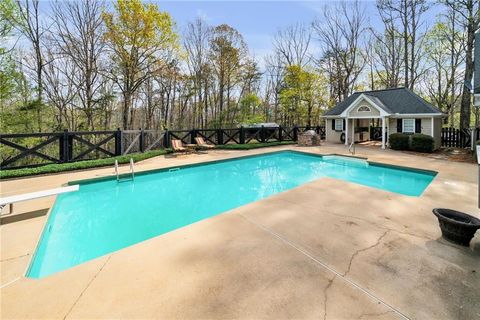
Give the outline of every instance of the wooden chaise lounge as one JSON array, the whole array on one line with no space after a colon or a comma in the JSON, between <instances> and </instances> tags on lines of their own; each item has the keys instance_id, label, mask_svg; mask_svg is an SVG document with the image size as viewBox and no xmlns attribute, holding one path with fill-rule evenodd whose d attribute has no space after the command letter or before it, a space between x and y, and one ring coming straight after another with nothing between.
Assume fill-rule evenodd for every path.
<instances>
[{"instance_id":1,"label":"wooden chaise lounge","mask_svg":"<svg viewBox=\"0 0 480 320\"><path fill-rule=\"evenodd\" d=\"M197 145L199 149L206 150L215 148L215 146L213 145L207 144L203 138L204 137L196 137L195 140Z\"/></svg>"},{"instance_id":2,"label":"wooden chaise lounge","mask_svg":"<svg viewBox=\"0 0 480 320\"><path fill-rule=\"evenodd\" d=\"M174 152L177 153L188 153L189 151L185 146L184 148L182 141L177 139L172 139L171 141L171 145Z\"/></svg>"}]
</instances>

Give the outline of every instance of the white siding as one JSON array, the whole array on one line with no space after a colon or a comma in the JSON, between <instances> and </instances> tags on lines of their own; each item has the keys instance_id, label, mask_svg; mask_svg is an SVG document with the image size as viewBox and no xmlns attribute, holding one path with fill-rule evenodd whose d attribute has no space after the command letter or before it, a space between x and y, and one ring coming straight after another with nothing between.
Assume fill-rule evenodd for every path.
<instances>
[{"instance_id":1,"label":"white siding","mask_svg":"<svg viewBox=\"0 0 480 320\"><path fill-rule=\"evenodd\" d=\"M357 103L352 109L349 113L348 117L376 117L380 116L380 112L379 110L364 99L363 99ZM370 108L370 112L359 112L357 111L360 106L367 106Z\"/></svg>"},{"instance_id":2,"label":"white siding","mask_svg":"<svg viewBox=\"0 0 480 320\"><path fill-rule=\"evenodd\" d=\"M325 130L326 128L326 141L328 142L337 143L341 143L340 138L342 132L338 131L332 130L332 121L333 123L334 119L326 119L325 126L326 124Z\"/></svg>"}]
</instances>

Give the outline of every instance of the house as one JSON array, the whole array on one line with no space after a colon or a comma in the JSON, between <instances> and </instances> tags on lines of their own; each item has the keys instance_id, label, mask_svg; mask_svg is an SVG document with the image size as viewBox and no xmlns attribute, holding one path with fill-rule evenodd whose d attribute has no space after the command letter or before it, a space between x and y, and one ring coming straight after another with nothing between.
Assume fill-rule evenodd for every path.
<instances>
[{"instance_id":1,"label":"house","mask_svg":"<svg viewBox=\"0 0 480 320\"><path fill-rule=\"evenodd\" d=\"M373 140L381 140L383 150L388 143L388 136L393 133L399 132L411 134L418 133L432 136L435 141L435 150L441 146L442 118L446 115L407 88L394 88L382 90L356 92L324 114L326 131L326 141L348 145L353 141L358 142Z\"/></svg>"}]
</instances>

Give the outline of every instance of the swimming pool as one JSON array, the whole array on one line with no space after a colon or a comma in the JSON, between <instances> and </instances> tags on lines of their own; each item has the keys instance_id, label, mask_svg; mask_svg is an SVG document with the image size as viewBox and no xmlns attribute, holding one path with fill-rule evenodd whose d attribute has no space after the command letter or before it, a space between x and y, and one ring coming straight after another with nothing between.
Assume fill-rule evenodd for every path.
<instances>
[{"instance_id":1,"label":"swimming pool","mask_svg":"<svg viewBox=\"0 0 480 320\"><path fill-rule=\"evenodd\" d=\"M420 196L434 178L435 172L414 170L403 168L390 167L361 160L334 156L320 156L290 151L272 153L165 170L160 170L137 175L133 181L119 183L114 179L81 183L79 191L59 195L51 211L27 274L31 278L40 278L69 268L92 259L226 211L323 177L335 178L409 196Z\"/></svg>"}]
</instances>

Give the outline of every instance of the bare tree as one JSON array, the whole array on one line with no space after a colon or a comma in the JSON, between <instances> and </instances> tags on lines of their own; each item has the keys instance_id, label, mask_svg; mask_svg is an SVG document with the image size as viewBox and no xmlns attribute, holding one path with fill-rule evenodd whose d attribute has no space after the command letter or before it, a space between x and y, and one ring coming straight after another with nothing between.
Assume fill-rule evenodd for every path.
<instances>
[{"instance_id":1,"label":"bare tree","mask_svg":"<svg viewBox=\"0 0 480 320\"><path fill-rule=\"evenodd\" d=\"M474 68L473 53L475 33L479 30L480 24L480 0L444 0L446 5L456 12L456 19L460 26L462 26L466 34L465 51L465 64L464 83L471 83L473 76ZM460 122L460 128L469 128L471 119L471 98L472 100L470 89L463 85L462 99L461 97Z\"/></svg>"},{"instance_id":2,"label":"bare tree","mask_svg":"<svg viewBox=\"0 0 480 320\"><path fill-rule=\"evenodd\" d=\"M17 7L16 14L5 17L15 27L18 32L30 42L32 49L31 61L27 59L22 63L31 71L33 71L36 85L36 96L37 126L40 132L42 129L42 112L43 86L43 69L47 63L44 58L43 47L44 36L46 29L41 21L40 14L40 0L17 0L16 3Z\"/></svg>"},{"instance_id":3,"label":"bare tree","mask_svg":"<svg viewBox=\"0 0 480 320\"><path fill-rule=\"evenodd\" d=\"M283 79L283 71L282 58L278 52L265 57L266 70L265 72L266 78L265 91L265 95L264 99L266 119L269 120L267 110L269 106L273 104L273 119L276 123L280 121L279 111L280 99L280 92L282 87Z\"/></svg>"},{"instance_id":4,"label":"bare tree","mask_svg":"<svg viewBox=\"0 0 480 320\"><path fill-rule=\"evenodd\" d=\"M75 84L69 80L70 75L78 72L77 66L70 59L57 56L56 58L51 49L47 49L45 55L51 62L43 69L44 85L44 89L48 103L57 109L56 120L57 125L56 129L61 130L68 128L75 131L76 127L73 122L76 120L69 117L68 108L72 106L72 102L76 97L78 90Z\"/></svg>"},{"instance_id":5,"label":"bare tree","mask_svg":"<svg viewBox=\"0 0 480 320\"><path fill-rule=\"evenodd\" d=\"M327 73L331 81L333 88L333 96L338 101L343 100L350 95L365 65L365 59L363 58L362 49L364 46L364 36L367 25L364 9L358 1L351 3L347 3L343 1L335 5L333 9L330 7L325 7L322 17L315 20L313 24L318 39L323 51L322 56L316 61L320 68Z\"/></svg>"},{"instance_id":6,"label":"bare tree","mask_svg":"<svg viewBox=\"0 0 480 320\"><path fill-rule=\"evenodd\" d=\"M216 27L212 30L212 37L210 41L210 59L218 84L218 107L216 120L218 125L222 125L227 118L229 111L231 94L234 87L238 82L240 73L240 69L247 54L247 47L241 34L237 30L227 25L223 24ZM227 103L225 107L225 100Z\"/></svg>"},{"instance_id":7,"label":"bare tree","mask_svg":"<svg viewBox=\"0 0 480 320\"><path fill-rule=\"evenodd\" d=\"M392 11L384 10L379 10L380 17L383 23L384 30L382 32L378 32L372 29L372 33L374 38L372 42L373 50L371 57L373 66L376 70L376 74L385 88L395 88L400 85L401 77L401 73L404 67L404 59L401 34L397 28L395 21L395 16Z\"/></svg>"},{"instance_id":8,"label":"bare tree","mask_svg":"<svg viewBox=\"0 0 480 320\"><path fill-rule=\"evenodd\" d=\"M377 0L377 7L380 15L387 18L395 29L399 31L402 37L403 47L402 51L403 55L403 61L404 81L405 87L413 89L416 83L419 79L424 74L425 70L421 65L424 52L424 38L427 27L423 18L424 14L429 8L429 4L427 0Z\"/></svg>"},{"instance_id":9,"label":"bare tree","mask_svg":"<svg viewBox=\"0 0 480 320\"><path fill-rule=\"evenodd\" d=\"M441 21L438 22L427 35L426 51L428 61L431 66L428 72L425 81L425 87L431 100L444 112L450 116L444 120L449 121L451 126L454 126L455 107L461 95L462 90L462 80L461 65L465 62L464 58L465 44L465 36L462 29L458 25L456 17L457 13L453 10L449 9Z\"/></svg>"},{"instance_id":10,"label":"bare tree","mask_svg":"<svg viewBox=\"0 0 480 320\"><path fill-rule=\"evenodd\" d=\"M101 59L104 52L105 44L103 40L103 24L101 13L105 3L95 0L57 2L52 6L55 29L50 34L55 47L60 55L67 59L70 59L76 66L76 73L67 74L68 80L75 84L78 89L78 95L81 105L81 109L85 114L88 128L94 130L94 113L96 106L100 100L100 89L105 80L101 74L102 68L101 63Z\"/></svg>"},{"instance_id":11,"label":"bare tree","mask_svg":"<svg viewBox=\"0 0 480 320\"><path fill-rule=\"evenodd\" d=\"M273 44L275 52L281 57L282 64L288 66L297 65L304 67L310 62L311 58L309 51L312 34L311 30L308 26L298 23L297 23L277 32L274 37Z\"/></svg>"},{"instance_id":12,"label":"bare tree","mask_svg":"<svg viewBox=\"0 0 480 320\"><path fill-rule=\"evenodd\" d=\"M195 105L193 108L194 116L193 114L194 122L193 126L196 126L197 122L195 121L197 110L204 110L200 112L200 122L203 127L207 125L208 119L208 100L206 96L205 84L208 70L207 65L208 64L209 44L211 33L211 28L201 18L197 18L194 22L188 23L184 38L184 46L188 54L187 61L188 68L193 78L193 88L196 93L195 98Z\"/></svg>"}]
</instances>

